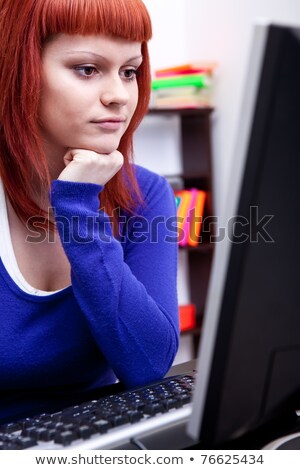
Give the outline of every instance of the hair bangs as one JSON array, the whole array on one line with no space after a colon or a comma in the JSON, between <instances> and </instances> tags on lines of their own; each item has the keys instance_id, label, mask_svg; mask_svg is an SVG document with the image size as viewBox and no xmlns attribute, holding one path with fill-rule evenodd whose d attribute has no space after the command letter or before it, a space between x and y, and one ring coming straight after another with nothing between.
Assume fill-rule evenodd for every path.
<instances>
[{"instance_id":1,"label":"hair bangs","mask_svg":"<svg viewBox=\"0 0 300 470\"><path fill-rule=\"evenodd\" d=\"M80 34L84 35L93 34L101 34L119 37L132 41L143 42L148 41L152 35L151 21L146 8L142 0L45 0L41 6L42 10L39 16L43 19L40 24L42 25L41 37L45 40L55 34L63 33L68 34Z\"/></svg>"}]
</instances>

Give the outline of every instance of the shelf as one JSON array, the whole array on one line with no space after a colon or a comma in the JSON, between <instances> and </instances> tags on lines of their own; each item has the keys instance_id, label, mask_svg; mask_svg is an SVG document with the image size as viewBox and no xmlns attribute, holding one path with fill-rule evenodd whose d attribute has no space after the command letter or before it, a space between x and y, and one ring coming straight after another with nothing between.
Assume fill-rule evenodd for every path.
<instances>
[{"instance_id":1,"label":"shelf","mask_svg":"<svg viewBox=\"0 0 300 470\"><path fill-rule=\"evenodd\" d=\"M199 336L201 332L201 328L200 327L196 327L194 328L190 328L192 329L180 331L180 335L186 336L187 335Z\"/></svg>"},{"instance_id":2,"label":"shelf","mask_svg":"<svg viewBox=\"0 0 300 470\"><path fill-rule=\"evenodd\" d=\"M199 253L203 253L212 252L214 248L213 244L211 243L202 243L204 244L200 244L194 247L190 246L179 246L179 250L181 251L194 252Z\"/></svg>"},{"instance_id":3,"label":"shelf","mask_svg":"<svg viewBox=\"0 0 300 470\"><path fill-rule=\"evenodd\" d=\"M207 177L205 173L178 173L176 174L164 174L164 177L168 179L177 179L181 178L185 180L190 180L207 179Z\"/></svg>"},{"instance_id":4,"label":"shelf","mask_svg":"<svg viewBox=\"0 0 300 470\"><path fill-rule=\"evenodd\" d=\"M212 113L214 109L215 108L209 107L203 107L201 108L149 108L148 110L148 114L176 114L194 116L199 116L203 115L204 116Z\"/></svg>"}]
</instances>

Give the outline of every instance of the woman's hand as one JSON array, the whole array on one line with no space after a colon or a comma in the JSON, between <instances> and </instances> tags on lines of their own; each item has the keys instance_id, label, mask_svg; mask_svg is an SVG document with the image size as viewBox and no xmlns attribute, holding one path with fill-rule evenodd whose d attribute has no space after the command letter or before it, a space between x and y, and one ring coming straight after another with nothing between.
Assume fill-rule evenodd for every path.
<instances>
[{"instance_id":1,"label":"woman's hand","mask_svg":"<svg viewBox=\"0 0 300 470\"><path fill-rule=\"evenodd\" d=\"M100 154L93 151L82 149L71 149L64 155L64 162L66 167L59 175L58 180L77 182L92 183L100 185L105 185L121 168L124 161L123 156L120 152L116 150L109 154Z\"/></svg>"}]
</instances>

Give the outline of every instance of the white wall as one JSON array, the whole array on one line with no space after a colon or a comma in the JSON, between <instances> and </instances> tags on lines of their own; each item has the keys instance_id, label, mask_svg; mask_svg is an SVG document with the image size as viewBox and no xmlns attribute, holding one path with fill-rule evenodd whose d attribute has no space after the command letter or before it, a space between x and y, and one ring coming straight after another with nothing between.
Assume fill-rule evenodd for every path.
<instances>
[{"instance_id":1,"label":"white wall","mask_svg":"<svg viewBox=\"0 0 300 470\"><path fill-rule=\"evenodd\" d=\"M251 38L253 22L257 18L262 17L281 22L291 22L300 26L300 0L144 0L149 10L153 23L154 37L150 44L150 51L153 69L193 60L216 60L219 64L215 92L215 103L216 109L213 120L213 142L215 204L217 213L220 212L225 193L230 186L230 171L235 143L235 135L238 122L243 85ZM160 135L156 134L155 139L159 139Z\"/></svg>"},{"instance_id":2,"label":"white wall","mask_svg":"<svg viewBox=\"0 0 300 470\"><path fill-rule=\"evenodd\" d=\"M150 14L152 20L153 32L153 37L150 43L150 52L152 61L154 68L166 67L166 65L180 63L186 59L188 47L188 36L186 33L186 21L185 17L189 0L143 0Z\"/></svg>"}]
</instances>

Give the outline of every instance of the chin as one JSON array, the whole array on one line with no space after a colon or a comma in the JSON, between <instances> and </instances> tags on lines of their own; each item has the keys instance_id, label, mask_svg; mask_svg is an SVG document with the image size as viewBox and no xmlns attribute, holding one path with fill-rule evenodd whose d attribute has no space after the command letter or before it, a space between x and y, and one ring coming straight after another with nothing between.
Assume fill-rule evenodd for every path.
<instances>
[{"instance_id":1,"label":"chin","mask_svg":"<svg viewBox=\"0 0 300 470\"><path fill-rule=\"evenodd\" d=\"M120 142L120 138L111 138L109 139L101 139L101 142L90 142L90 150L92 150L100 154L109 154L118 149Z\"/></svg>"},{"instance_id":2,"label":"chin","mask_svg":"<svg viewBox=\"0 0 300 470\"><path fill-rule=\"evenodd\" d=\"M95 146L94 148L90 148L90 150L92 150L97 153L100 154L108 155L112 153L113 152L118 149L118 146Z\"/></svg>"}]
</instances>

